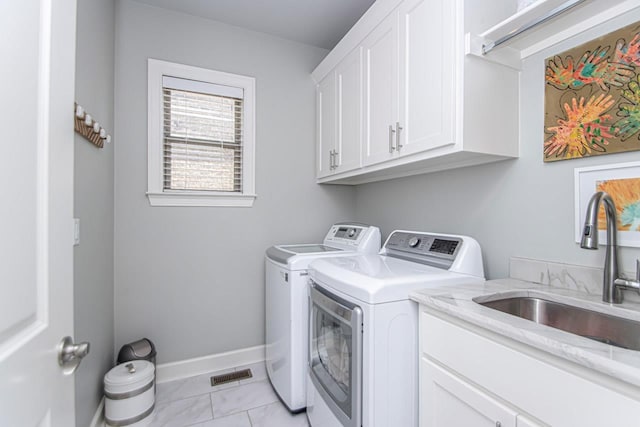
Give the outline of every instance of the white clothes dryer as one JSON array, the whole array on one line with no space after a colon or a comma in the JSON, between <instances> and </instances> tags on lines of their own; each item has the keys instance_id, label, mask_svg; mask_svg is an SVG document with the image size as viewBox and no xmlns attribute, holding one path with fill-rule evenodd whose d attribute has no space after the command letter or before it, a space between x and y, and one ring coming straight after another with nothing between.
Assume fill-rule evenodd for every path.
<instances>
[{"instance_id":1,"label":"white clothes dryer","mask_svg":"<svg viewBox=\"0 0 640 427\"><path fill-rule=\"evenodd\" d=\"M295 412L303 410L306 405L306 373L308 362L308 266L313 260L351 255L358 253L376 254L380 250L381 238L380 231L377 227L354 223L339 223L332 226L321 244L276 245L269 248L265 256L265 302L266 343L265 356L268 376L275 390L290 411Z\"/></svg>"},{"instance_id":2,"label":"white clothes dryer","mask_svg":"<svg viewBox=\"0 0 640 427\"><path fill-rule=\"evenodd\" d=\"M410 292L432 286L465 283L483 283L484 275L480 246L474 239L464 236L405 231L391 233L379 254L350 256L331 259L318 259L310 264L310 355L307 384L307 416L312 427L413 427L418 425L418 305L409 299Z\"/></svg>"}]
</instances>

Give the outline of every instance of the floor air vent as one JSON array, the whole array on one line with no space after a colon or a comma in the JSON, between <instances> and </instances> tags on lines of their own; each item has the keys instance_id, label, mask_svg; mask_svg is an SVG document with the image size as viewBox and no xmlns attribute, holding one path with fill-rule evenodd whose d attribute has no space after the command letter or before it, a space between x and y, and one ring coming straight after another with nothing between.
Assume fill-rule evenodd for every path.
<instances>
[{"instance_id":1,"label":"floor air vent","mask_svg":"<svg viewBox=\"0 0 640 427\"><path fill-rule=\"evenodd\" d=\"M251 369L244 369L239 371L213 376L211 378L211 385L215 386L231 382L236 381L247 379L252 377Z\"/></svg>"}]
</instances>

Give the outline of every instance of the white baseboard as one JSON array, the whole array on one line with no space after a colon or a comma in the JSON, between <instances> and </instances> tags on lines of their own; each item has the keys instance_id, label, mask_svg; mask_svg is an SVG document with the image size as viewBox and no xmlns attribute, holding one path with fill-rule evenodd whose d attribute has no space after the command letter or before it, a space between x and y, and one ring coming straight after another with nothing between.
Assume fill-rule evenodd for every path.
<instances>
[{"instance_id":1,"label":"white baseboard","mask_svg":"<svg viewBox=\"0 0 640 427\"><path fill-rule=\"evenodd\" d=\"M104 406L105 402L104 397L103 397L100 402L95 414L91 422L90 427L104 427L105 425L104 412Z\"/></svg>"},{"instance_id":2,"label":"white baseboard","mask_svg":"<svg viewBox=\"0 0 640 427\"><path fill-rule=\"evenodd\" d=\"M190 377L214 371L232 368L243 365L261 362L265 360L265 346L262 345L253 347L180 361L161 364L158 364L156 368L156 382L161 383Z\"/></svg>"}]
</instances>

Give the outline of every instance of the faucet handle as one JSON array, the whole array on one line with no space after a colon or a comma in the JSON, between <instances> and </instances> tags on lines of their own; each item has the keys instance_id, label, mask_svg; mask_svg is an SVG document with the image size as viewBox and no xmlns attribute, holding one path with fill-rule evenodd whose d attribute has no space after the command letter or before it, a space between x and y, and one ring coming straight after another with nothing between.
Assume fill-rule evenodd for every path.
<instances>
[{"instance_id":1,"label":"faucet handle","mask_svg":"<svg viewBox=\"0 0 640 427\"><path fill-rule=\"evenodd\" d=\"M633 289L637 291L640 295L640 282L635 280L630 280L621 278L617 278L614 282L614 286L619 287L621 287L627 289Z\"/></svg>"},{"instance_id":2,"label":"faucet handle","mask_svg":"<svg viewBox=\"0 0 640 427\"><path fill-rule=\"evenodd\" d=\"M618 286L627 289L635 289L640 295L640 259L636 259L636 269L635 280L629 280L621 278L617 278L614 282L614 286Z\"/></svg>"}]
</instances>

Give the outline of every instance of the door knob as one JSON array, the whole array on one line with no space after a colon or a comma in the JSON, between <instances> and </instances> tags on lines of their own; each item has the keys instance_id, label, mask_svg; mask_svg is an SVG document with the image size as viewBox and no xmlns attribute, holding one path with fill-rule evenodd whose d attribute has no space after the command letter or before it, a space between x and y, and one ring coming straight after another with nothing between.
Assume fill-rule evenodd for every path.
<instances>
[{"instance_id":1,"label":"door knob","mask_svg":"<svg viewBox=\"0 0 640 427\"><path fill-rule=\"evenodd\" d=\"M65 336L58 345L58 363L63 369L65 374L69 375L74 373L77 368L80 364L82 359L90 352L90 342L85 342L74 344L73 339L69 336Z\"/></svg>"}]
</instances>

